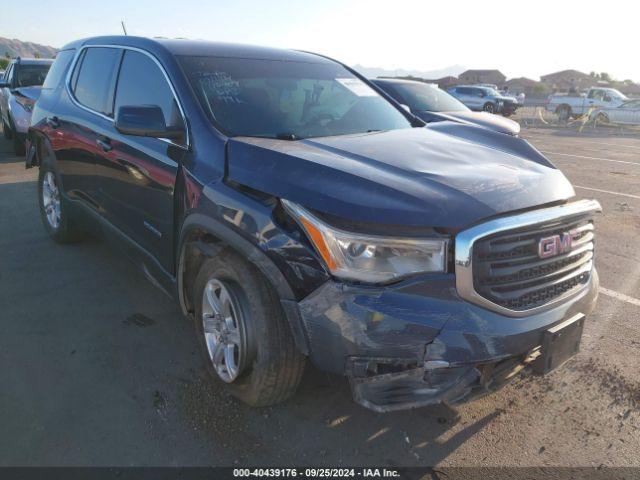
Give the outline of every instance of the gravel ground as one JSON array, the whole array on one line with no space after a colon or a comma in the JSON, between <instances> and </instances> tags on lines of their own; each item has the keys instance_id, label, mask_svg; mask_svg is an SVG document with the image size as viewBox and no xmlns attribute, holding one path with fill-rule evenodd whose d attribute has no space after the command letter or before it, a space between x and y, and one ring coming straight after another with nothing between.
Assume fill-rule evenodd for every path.
<instances>
[{"instance_id":1,"label":"gravel ground","mask_svg":"<svg viewBox=\"0 0 640 480\"><path fill-rule=\"evenodd\" d=\"M308 368L299 392L285 404L265 409L249 409L218 390L206 377L191 326L176 306L106 244L94 239L75 246L57 246L46 237L37 212L35 171L24 171L22 160L11 155L9 142L0 140L0 386L0 465L304 465L575 466L640 466L640 375L639 371L640 321L640 287L640 138L601 132L569 133L546 129L526 129L522 135L547 154L575 185L579 197L599 199L606 212L597 220L599 272L604 289L596 311L587 321L581 354L546 378L524 376L495 394L455 409L437 407L376 415L352 402L346 381Z\"/></svg>"}]
</instances>

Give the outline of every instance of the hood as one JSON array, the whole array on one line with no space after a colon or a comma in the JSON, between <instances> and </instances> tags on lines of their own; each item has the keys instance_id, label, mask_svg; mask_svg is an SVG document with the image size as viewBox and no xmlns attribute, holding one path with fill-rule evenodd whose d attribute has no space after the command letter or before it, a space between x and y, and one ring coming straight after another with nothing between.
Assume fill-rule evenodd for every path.
<instances>
[{"instance_id":1,"label":"hood","mask_svg":"<svg viewBox=\"0 0 640 480\"><path fill-rule=\"evenodd\" d=\"M517 98L511 96L507 96L502 95L494 97L496 100L505 102L518 103L518 102Z\"/></svg>"},{"instance_id":2,"label":"hood","mask_svg":"<svg viewBox=\"0 0 640 480\"><path fill-rule=\"evenodd\" d=\"M28 87L20 87L14 90L15 93L21 96L25 97L34 101L35 103L41 94L42 86L30 86Z\"/></svg>"},{"instance_id":3,"label":"hood","mask_svg":"<svg viewBox=\"0 0 640 480\"><path fill-rule=\"evenodd\" d=\"M520 132L520 125L516 122L507 118L485 112L463 111L458 112L441 112L442 117L443 115L455 120L461 120L485 127L503 133L511 135L518 135Z\"/></svg>"},{"instance_id":4,"label":"hood","mask_svg":"<svg viewBox=\"0 0 640 480\"><path fill-rule=\"evenodd\" d=\"M527 156L515 154L508 146L501 150L500 139L523 142L517 138L495 133L483 128L439 121L442 131L430 128L414 128L364 134L317 138L295 141L241 137L228 140L227 156L229 180L324 213L352 221L389 225L459 229L491 216L568 199L575 194L568 180L543 156L529 145ZM470 140L474 134L479 137L478 141Z\"/></svg>"}]
</instances>

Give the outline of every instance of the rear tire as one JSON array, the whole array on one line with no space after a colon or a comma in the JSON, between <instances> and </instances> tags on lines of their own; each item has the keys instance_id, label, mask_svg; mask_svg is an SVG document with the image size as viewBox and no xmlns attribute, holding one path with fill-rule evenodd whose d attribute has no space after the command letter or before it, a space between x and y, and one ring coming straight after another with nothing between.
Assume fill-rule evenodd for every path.
<instances>
[{"instance_id":1,"label":"rear tire","mask_svg":"<svg viewBox=\"0 0 640 480\"><path fill-rule=\"evenodd\" d=\"M496 109L494 104L490 102L487 102L483 107L483 111L490 113L495 113Z\"/></svg>"},{"instance_id":2,"label":"rear tire","mask_svg":"<svg viewBox=\"0 0 640 480\"><path fill-rule=\"evenodd\" d=\"M197 335L210 374L218 383L223 385L233 396L254 407L273 405L287 399L296 391L304 370L305 358L296 348L293 337L276 292L258 270L233 251L226 249L215 257L207 260L203 263L195 281L192 294ZM229 304L216 313L215 305ZM222 349L225 353L218 353Z\"/></svg>"},{"instance_id":3,"label":"rear tire","mask_svg":"<svg viewBox=\"0 0 640 480\"><path fill-rule=\"evenodd\" d=\"M560 122L566 122L571 118L572 114L572 110L570 106L566 105L560 105L556 110L556 114L558 115Z\"/></svg>"},{"instance_id":4,"label":"rear tire","mask_svg":"<svg viewBox=\"0 0 640 480\"><path fill-rule=\"evenodd\" d=\"M80 229L68 208L64 199L61 194L61 186L60 177L51 158L43 158L39 169L38 186L39 205L40 209L41 219L46 231L53 240L61 244L77 242L82 239L83 233Z\"/></svg>"}]
</instances>

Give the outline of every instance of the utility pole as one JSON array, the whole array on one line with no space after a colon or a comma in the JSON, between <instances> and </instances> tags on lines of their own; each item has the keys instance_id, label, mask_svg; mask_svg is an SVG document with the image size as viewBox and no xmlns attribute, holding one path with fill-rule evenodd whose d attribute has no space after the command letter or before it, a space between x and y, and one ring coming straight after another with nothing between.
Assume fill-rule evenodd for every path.
<instances>
[{"instance_id":1,"label":"utility pole","mask_svg":"<svg viewBox=\"0 0 640 480\"><path fill-rule=\"evenodd\" d=\"M122 19L121 24L125 37L127 35L127 31L123 20Z\"/></svg>"}]
</instances>

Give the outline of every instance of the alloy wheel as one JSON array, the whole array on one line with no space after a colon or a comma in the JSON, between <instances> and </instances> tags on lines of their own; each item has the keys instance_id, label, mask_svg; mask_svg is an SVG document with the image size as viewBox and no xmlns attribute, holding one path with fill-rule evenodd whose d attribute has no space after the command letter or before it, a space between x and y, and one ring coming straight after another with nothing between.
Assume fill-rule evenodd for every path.
<instances>
[{"instance_id":1,"label":"alloy wheel","mask_svg":"<svg viewBox=\"0 0 640 480\"><path fill-rule=\"evenodd\" d=\"M43 206L47 220L51 228L58 229L60 224L61 216L61 212L60 195L55 176L52 171L47 171L43 178L42 188Z\"/></svg>"},{"instance_id":2,"label":"alloy wheel","mask_svg":"<svg viewBox=\"0 0 640 480\"><path fill-rule=\"evenodd\" d=\"M247 344L245 322L241 307L231 288L222 281L216 278L212 278L207 283L204 289L202 301L202 317L204 338L210 360L219 377L225 382L231 383L241 374L246 364L247 350Z\"/></svg>"}]
</instances>

